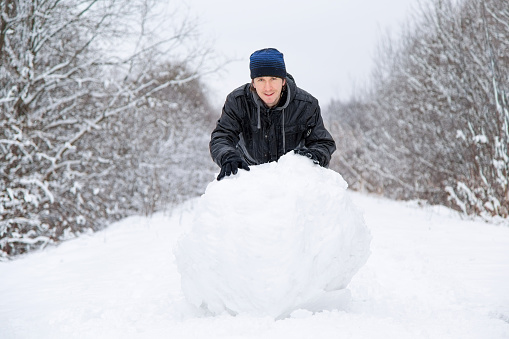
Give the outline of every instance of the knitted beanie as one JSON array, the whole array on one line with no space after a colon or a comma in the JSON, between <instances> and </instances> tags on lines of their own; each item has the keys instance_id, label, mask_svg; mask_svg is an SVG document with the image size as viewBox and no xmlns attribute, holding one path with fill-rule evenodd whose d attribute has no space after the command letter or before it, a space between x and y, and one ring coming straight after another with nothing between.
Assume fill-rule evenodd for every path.
<instances>
[{"instance_id":1,"label":"knitted beanie","mask_svg":"<svg viewBox=\"0 0 509 339\"><path fill-rule=\"evenodd\" d=\"M287 74L284 61L283 54L274 48L267 48L256 51L250 55L250 62L251 80L258 77L269 76L274 76L282 78L285 78Z\"/></svg>"}]
</instances>

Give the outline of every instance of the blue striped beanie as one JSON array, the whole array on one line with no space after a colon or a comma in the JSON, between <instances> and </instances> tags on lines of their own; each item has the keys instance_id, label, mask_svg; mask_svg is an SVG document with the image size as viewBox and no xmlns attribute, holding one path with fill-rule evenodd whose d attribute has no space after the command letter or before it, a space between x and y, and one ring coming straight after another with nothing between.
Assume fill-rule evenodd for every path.
<instances>
[{"instance_id":1,"label":"blue striped beanie","mask_svg":"<svg viewBox=\"0 0 509 339\"><path fill-rule=\"evenodd\" d=\"M250 55L250 62L251 80L258 77L269 76L274 76L282 78L285 78L287 74L284 61L283 54L274 48L267 48L256 51Z\"/></svg>"}]
</instances>

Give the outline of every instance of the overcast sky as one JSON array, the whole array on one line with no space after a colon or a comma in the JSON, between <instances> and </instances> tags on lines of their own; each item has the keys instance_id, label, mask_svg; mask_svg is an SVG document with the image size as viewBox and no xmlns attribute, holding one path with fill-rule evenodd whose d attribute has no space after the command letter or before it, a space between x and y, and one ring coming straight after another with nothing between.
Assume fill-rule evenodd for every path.
<instances>
[{"instance_id":1,"label":"overcast sky","mask_svg":"<svg viewBox=\"0 0 509 339\"><path fill-rule=\"evenodd\" d=\"M212 90L211 97L213 103L222 105L227 94L237 87L250 81L249 72L249 57L252 52L261 48L272 47L276 48L284 54L287 71L293 75L298 85L318 98L322 106L327 104L334 98L344 99L349 97L355 84L362 84L368 76L373 66L373 56L376 44L383 32L389 30L394 34L408 17L416 0L272 0L237 1L231 0L180 0L187 6L191 15L197 18L205 41L213 41L215 51L229 58L240 59L227 65L222 72L204 78Z\"/></svg>"}]
</instances>

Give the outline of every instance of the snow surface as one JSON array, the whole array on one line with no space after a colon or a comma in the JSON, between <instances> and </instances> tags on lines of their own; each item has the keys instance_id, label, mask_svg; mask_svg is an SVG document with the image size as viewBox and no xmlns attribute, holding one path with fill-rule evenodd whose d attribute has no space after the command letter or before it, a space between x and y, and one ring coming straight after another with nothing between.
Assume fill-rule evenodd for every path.
<instances>
[{"instance_id":1,"label":"snow surface","mask_svg":"<svg viewBox=\"0 0 509 339\"><path fill-rule=\"evenodd\" d=\"M182 288L187 300L197 307L201 307L216 315L226 311L232 314L246 314L282 318L301 308L316 311L341 308L349 294L343 291L356 273L365 263L369 255L369 245L371 238L360 211L354 206L347 194L347 184L337 172L317 166L310 159L290 152L275 162L252 167L250 172L242 170L236 175L210 183L197 205L190 232L181 238L176 254L178 269L182 276Z\"/></svg>"},{"instance_id":2,"label":"snow surface","mask_svg":"<svg viewBox=\"0 0 509 339\"><path fill-rule=\"evenodd\" d=\"M347 286L352 296L340 309L314 312L302 309L294 311L286 318L277 321L271 316L240 314L234 317L225 312L217 316L208 315L188 302L181 291L181 279L173 252L180 238L191 231L200 200L194 199L172 210L171 214L159 213L150 218L131 217L114 224L101 232L84 236L10 262L0 263L0 338L214 338L493 338L509 338L509 227L477 221L462 220L455 212L439 207L421 207L416 203L401 203L347 191L347 195L363 210L365 221L372 235L370 257ZM258 208L266 205L260 200Z\"/></svg>"}]
</instances>

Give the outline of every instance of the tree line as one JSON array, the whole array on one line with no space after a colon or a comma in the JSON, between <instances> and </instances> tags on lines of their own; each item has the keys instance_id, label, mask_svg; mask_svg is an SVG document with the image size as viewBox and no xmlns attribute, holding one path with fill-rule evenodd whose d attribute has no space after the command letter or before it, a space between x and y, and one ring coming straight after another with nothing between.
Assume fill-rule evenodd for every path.
<instances>
[{"instance_id":1,"label":"tree line","mask_svg":"<svg viewBox=\"0 0 509 339\"><path fill-rule=\"evenodd\" d=\"M1 0L0 5L0 260L92 231L131 214L149 214L201 194L217 169L208 154L208 142L215 118L200 77L205 71L202 61L209 54L198 41L195 26L178 13L163 13L157 0ZM508 167L509 119L507 90L509 82L509 9L502 0L434 0L423 4L415 14L415 23L408 25L397 39L386 38L380 43L370 85L347 101L334 101L327 107L328 125L338 145L330 166L341 173L353 189L381 194L396 199L419 199L452 207L470 215L507 217L509 209Z\"/></svg>"},{"instance_id":2,"label":"tree line","mask_svg":"<svg viewBox=\"0 0 509 339\"><path fill-rule=\"evenodd\" d=\"M467 215L507 217L509 212L509 112L508 108L509 70L509 8L505 0L434 0L422 4L415 12L414 23L407 25L397 39L385 38L379 45L369 85L347 101L334 101L328 108L332 121L332 131L340 146L332 166L342 173L354 189L377 193L396 199L420 199L432 204L440 204L452 207Z\"/></svg>"},{"instance_id":3,"label":"tree line","mask_svg":"<svg viewBox=\"0 0 509 339\"><path fill-rule=\"evenodd\" d=\"M202 190L212 164L208 157L207 142L202 135L210 129L209 107L199 76L203 71L200 62L208 52L203 48L196 48L196 28L190 21L178 17L177 13L162 13L159 2L148 0L49 0L45 1L1 0L0 5L0 260L73 237L81 233L98 230L108 223L134 213L150 213L195 195Z\"/></svg>"}]
</instances>

